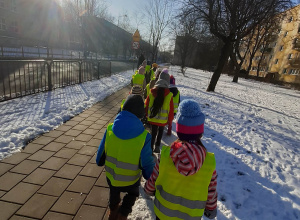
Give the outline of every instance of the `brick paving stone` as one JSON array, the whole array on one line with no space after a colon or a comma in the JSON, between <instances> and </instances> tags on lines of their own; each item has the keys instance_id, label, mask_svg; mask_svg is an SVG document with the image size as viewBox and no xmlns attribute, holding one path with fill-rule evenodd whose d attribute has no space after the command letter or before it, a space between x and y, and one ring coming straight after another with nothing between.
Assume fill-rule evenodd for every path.
<instances>
[{"instance_id":1,"label":"brick paving stone","mask_svg":"<svg viewBox=\"0 0 300 220\"><path fill-rule=\"evenodd\" d=\"M101 131L99 132L95 135L94 136L93 138L97 139L101 139L101 141L104 135L104 132ZM99 144L100 144L100 143L99 142Z\"/></svg>"},{"instance_id":2,"label":"brick paving stone","mask_svg":"<svg viewBox=\"0 0 300 220\"><path fill-rule=\"evenodd\" d=\"M0 190L8 191L9 190L19 183L19 182L27 176L20 174L19 174L8 172L6 173L0 177Z\"/></svg>"},{"instance_id":3,"label":"brick paving stone","mask_svg":"<svg viewBox=\"0 0 300 220\"><path fill-rule=\"evenodd\" d=\"M36 185L25 183L21 182L13 188L2 197L1 200L2 200L15 203L24 204L37 190L41 187Z\"/></svg>"},{"instance_id":4,"label":"brick paving stone","mask_svg":"<svg viewBox=\"0 0 300 220\"><path fill-rule=\"evenodd\" d=\"M89 146L85 146L81 148L78 152L78 154L81 154L93 156L97 151L99 149L96 147Z\"/></svg>"},{"instance_id":5,"label":"brick paving stone","mask_svg":"<svg viewBox=\"0 0 300 220\"><path fill-rule=\"evenodd\" d=\"M44 218L42 219L45 220L72 220L73 218L73 216L72 215L62 214L63 213L48 212ZM83 218L82 220L84 220Z\"/></svg>"},{"instance_id":6,"label":"brick paving stone","mask_svg":"<svg viewBox=\"0 0 300 220\"><path fill-rule=\"evenodd\" d=\"M97 112L92 115L90 116L94 117L98 118L98 119L102 117L104 115L102 114L101 114Z\"/></svg>"},{"instance_id":7,"label":"brick paving stone","mask_svg":"<svg viewBox=\"0 0 300 220\"><path fill-rule=\"evenodd\" d=\"M52 142L50 143L43 148L43 150L52 151L56 152L63 148L63 147L67 145L63 143L54 142Z\"/></svg>"},{"instance_id":8,"label":"brick paving stone","mask_svg":"<svg viewBox=\"0 0 300 220\"><path fill-rule=\"evenodd\" d=\"M86 120L81 122L80 121L79 125L84 125L89 126L93 124L95 122L91 121L88 121Z\"/></svg>"},{"instance_id":9,"label":"brick paving stone","mask_svg":"<svg viewBox=\"0 0 300 220\"><path fill-rule=\"evenodd\" d=\"M43 162L49 159L54 153L54 152L42 150L40 150L38 151L28 158L28 160L32 160L39 161Z\"/></svg>"},{"instance_id":10,"label":"brick paving stone","mask_svg":"<svg viewBox=\"0 0 300 220\"><path fill-rule=\"evenodd\" d=\"M69 126L65 124L60 126L55 130L63 131L64 132L69 130L73 127L71 126Z\"/></svg>"},{"instance_id":11,"label":"brick paving stone","mask_svg":"<svg viewBox=\"0 0 300 220\"><path fill-rule=\"evenodd\" d=\"M104 166L101 167L96 165L97 164L88 163L82 170L80 173L80 175L93 177L98 178L103 170L104 168Z\"/></svg>"},{"instance_id":12,"label":"brick paving stone","mask_svg":"<svg viewBox=\"0 0 300 220\"><path fill-rule=\"evenodd\" d=\"M92 138L94 139L91 139L88 143L87 141L86 145L96 147L98 148L100 144L102 139Z\"/></svg>"},{"instance_id":13,"label":"brick paving stone","mask_svg":"<svg viewBox=\"0 0 300 220\"><path fill-rule=\"evenodd\" d=\"M75 216L74 220L80 220L84 219L93 220L97 220L102 219L105 213L106 209L104 208L97 207L85 205L84 205L82 206L81 206L76 216Z\"/></svg>"},{"instance_id":14,"label":"brick paving stone","mask_svg":"<svg viewBox=\"0 0 300 220\"><path fill-rule=\"evenodd\" d=\"M48 144L56 138L53 137L52 137L43 136L39 137L35 140L31 143L33 143L37 144L46 145Z\"/></svg>"},{"instance_id":15,"label":"brick paving stone","mask_svg":"<svg viewBox=\"0 0 300 220\"><path fill-rule=\"evenodd\" d=\"M0 201L0 219L3 220L1 219L5 220L10 218L20 207L20 205L15 204L2 201Z\"/></svg>"},{"instance_id":16,"label":"brick paving stone","mask_svg":"<svg viewBox=\"0 0 300 220\"><path fill-rule=\"evenodd\" d=\"M35 220L35 219L22 216L14 215L15 216L11 216L13 217L8 220Z\"/></svg>"},{"instance_id":17,"label":"brick paving stone","mask_svg":"<svg viewBox=\"0 0 300 220\"><path fill-rule=\"evenodd\" d=\"M60 136L65 132L57 130L53 130L49 132L42 135L44 136L56 138Z\"/></svg>"},{"instance_id":18,"label":"brick paving stone","mask_svg":"<svg viewBox=\"0 0 300 220\"><path fill-rule=\"evenodd\" d=\"M79 192L79 193L83 193L87 194L90 190L94 184L96 180L96 178L81 176L77 176L71 184L67 189L68 191Z\"/></svg>"},{"instance_id":19,"label":"brick paving stone","mask_svg":"<svg viewBox=\"0 0 300 220\"><path fill-rule=\"evenodd\" d=\"M24 161L20 163L20 164L16 166L12 169L10 171L12 172L24 174L29 174L42 164L41 162L28 160L24 160Z\"/></svg>"},{"instance_id":20,"label":"brick paving stone","mask_svg":"<svg viewBox=\"0 0 300 220\"><path fill-rule=\"evenodd\" d=\"M105 171L103 172L102 172L100 176L96 182L95 185L98 186L104 187L108 188L109 186L107 182L106 175Z\"/></svg>"},{"instance_id":21,"label":"brick paving stone","mask_svg":"<svg viewBox=\"0 0 300 220\"><path fill-rule=\"evenodd\" d=\"M43 185L54 175L55 171L51 170L44 169L38 168L37 169L24 179L23 182L26 182L35 184L39 185Z\"/></svg>"},{"instance_id":22,"label":"brick paving stone","mask_svg":"<svg viewBox=\"0 0 300 220\"><path fill-rule=\"evenodd\" d=\"M29 143L22 151L24 153L31 153L31 154L36 152L42 148L43 147L45 146L40 144Z\"/></svg>"},{"instance_id":23,"label":"brick paving stone","mask_svg":"<svg viewBox=\"0 0 300 220\"><path fill-rule=\"evenodd\" d=\"M0 161L0 176L1 176L12 168L15 166L11 164L1 163Z\"/></svg>"},{"instance_id":24,"label":"brick paving stone","mask_svg":"<svg viewBox=\"0 0 300 220\"><path fill-rule=\"evenodd\" d=\"M53 157L50 158L39 167L53 170L59 170L68 160L68 159Z\"/></svg>"},{"instance_id":25,"label":"brick paving stone","mask_svg":"<svg viewBox=\"0 0 300 220\"><path fill-rule=\"evenodd\" d=\"M74 140L74 137L65 135L60 136L59 138L55 139L55 142L63 143L67 144L73 140Z\"/></svg>"},{"instance_id":26,"label":"brick paving stone","mask_svg":"<svg viewBox=\"0 0 300 220\"><path fill-rule=\"evenodd\" d=\"M84 202L84 204L92 205L97 206L103 207L107 207L109 198L109 189L107 188L94 186Z\"/></svg>"},{"instance_id":27,"label":"brick paving stone","mask_svg":"<svg viewBox=\"0 0 300 220\"><path fill-rule=\"evenodd\" d=\"M80 116L77 116L71 119L73 120L71 121L80 122L82 121L86 119L85 118L84 116L83 118L81 113Z\"/></svg>"},{"instance_id":28,"label":"brick paving stone","mask_svg":"<svg viewBox=\"0 0 300 220\"><path fill-rule=\"evenodd\" d=\"M80 130L72 130L74 129L68 131L64 134L66 135L74 137L78 136L81 132L82 134L82 131Z\"/></svg>"},{"instance_id":29,"label":"brick paving stone","mask_svg":"<svg viewBox=\"0 0 300 220\"><path fill-rule=\"evenodd\" d=\"M46 195L38 194L36 194L28 200L17 212L16 214L19 215L35 218L40 219L44 216L56 201L57 199L57 197L50 196Z\"/></svg>"},{"instance_id":30,"label":"brick paving stone","mask_svg":"<svg viewBox=\"0 0 300 220\"><path fill-rule=\"evenodd\" d=\"M89 162L90 163L96 164L96 158L97 154L95 154L91 159Z\"/></svg>"},{"instance_id":31,"label":"brick paving stone","mask_svg":"<svg viewBox=\"0 0 300 220\"><path fill-rule=\"evenodd\" d=\"M86 197L86 195L84 194L69 192L65 191L63 194L54 205L51 209L51 211L52 211L69 214L74 215L76 214L82 203Z\"/></svg>"},{"instance_id":32,"label":"brick paving stone","mask_svg":"<svg viewBox=\"0 0 300 220\"><path fill-rule=\"evenodd\" d=\"M93 136L101 130L99 129L91 129L89 128L85 130L81 133L91 135Z\"/></svg>"},{"instance_id":33,"label":"brick paving stone","mask_svg":"<svg viewBox=\"0 0 300 220\"><path fill-rule=\"evenodd\" d=\"M68 120L65 124L65 125L69 126L73 126L72 127L78 124L80 122L71 120L69 122Z\"/></svg>"},{"instance_id":34,"label":"brick paving stone","mask_svg":"<svg viewBox=\"0 0 300 220\"><path fill-rule=\"evenodd\" d=\"M104 127L107 122L107 120L105 124L98 124L96 123L90 126L89 129L94 129L99 131L100 132L103 127Z\"/></svg>"},{"instance_id":35,"label":"brick paving stone","mask_svg":"<svg viewBox=\"0 0 300 220\"><path fill-rule=\"evenodd\" d=\"M91 158L91 156L87 155L83 155L77 154L75 155L66 163L75 165L80 166L85 166Z\"/></svg>"},{"instance_id":36,"label":"brick paving stone","mask_svg":"<svg viewBox=\"0 0 300 220\"><path fill-rule=\"evenodd\" d=\"M60 196L65 190L69 185L71 182L71 180L64 179L55 177L51 177L53 178L49 179L47 183L41 187L38 193L54 196Z\"/></svg>"},{"instance_id":37,"label":"brick paving stone","mask_svg":"<svg viewBox=\"0 0 300 220\"><path fill-rule=\"evenodd\" d=\"M53 176L60 177L68 179L74 179L82 169L82 167L66 164Z\"/></svg>"},{"instance_id":38,"label":"brick paving stone","mask_svg":"<svg viewBox=\"0 0 300 220\"><path fill-rule=\"evenodd\" d=\"M67 148L63 148L54 155L55 157L59 157L68 159L72 157L76 154L77 150Z\"/></svg>"},{"instance_id":39,"label":"brick paving stone","mask_svg":"<svg viewBox=\"0 0 300 220\"><path fill-rule=\"evenodd\" d=\"M84 146L86 142L84 142L75 140L71 142L64 147L69 148L70 148L74 149L79 150Z\"/></svg>"},{"instance_id":40,"label":"brick paving stone","mask_svg":"<svg viewBox=\"0 0 300 220\"><path fill-rule=\"evenodd\" d=\"M93 138L93 137L94 136L85 134L81 134L74 139L77 140L87 142Z\"/></svg>"},{"instance_id":41,"label":"brick paving stone","mask_svg":"<svg viewBox=\"0 0 300 220\"><path fill-rule=\"evenodd\" d=\"M88 121L93 121L94 122L100 118L96 117L91 116L85 119Z\"/></svg>"},{"instance_id":42,"label":"brick paving stone","mask_svg":"<svg viewBox=\"0 0 300 220\"><path fill-rule=\"evenodd\" d=\"M30 156L31 156L31 154L23 153L18 153L14 154L11 156L2 160L1 162L5 163L14 164L16 164L14 165L18 164Z\"/></svg>"},{"instance_id":43,"label":"brick paving stone","mask_svg":"<svg viewBox=\"0 0 300 220\"><path fill-rule=\"evenodd\" d=\"M86 118L88 117L93 113L84 113L86 112L82 113L81 112L80 117Z\"/></svg>"},{"instance_id":44,"label":"brick paving stone","mask_svg":"<svg viewBox=\"0 0 300 220\"><path fill-rule=\"evenodd\" d=\"M6 192L5 191L1 191L0 189L0 199Z\"/></svg>"}]
</instances>

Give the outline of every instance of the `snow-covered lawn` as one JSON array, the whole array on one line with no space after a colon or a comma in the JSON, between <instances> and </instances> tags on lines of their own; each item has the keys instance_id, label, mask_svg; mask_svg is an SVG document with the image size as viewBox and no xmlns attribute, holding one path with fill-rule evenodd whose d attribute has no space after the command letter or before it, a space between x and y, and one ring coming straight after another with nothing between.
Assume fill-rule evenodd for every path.
<instances>
[{"instance_id":1,"label":"snow-covered lawn","mask_svg":"<svg viewBox=\"0 0 300 220\"><path fill-rule=\"evenodd\" d=\"M183 77L177 67L170 67L169 72L175 76L177 85L181 93L181 99L192 98L198 101L206 117L203 141L208 150L215 153L217 162L218 182L218 220L223 219L291 220L300 218L300 162L299 158L300 136L300 92L269 84L248 80L240 79L238 84L231 82L232 78L225 75L221 76L214 93L207 93L206 89L212 73L193 69L188 69L186 73L187 77ZM99 80L85 83L48 92L0 103L0 160L23 147L27 141L42 133L49 131L57 127L72 117L114 92L129 84L133 72L129 71ZM141 187L141 194L129 219L154 219L152 198L145 196ZM171 137L163 135L163 144L169 144L176 139L175 122L173 122L173 133Z\"/></svg>"}]
</instances>

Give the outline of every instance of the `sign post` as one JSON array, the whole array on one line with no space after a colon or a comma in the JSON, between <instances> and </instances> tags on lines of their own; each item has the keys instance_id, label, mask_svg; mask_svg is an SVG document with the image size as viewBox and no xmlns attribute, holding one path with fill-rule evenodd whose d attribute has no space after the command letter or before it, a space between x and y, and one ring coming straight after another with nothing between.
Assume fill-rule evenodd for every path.
<instances>
[{"instance_id":1,"label":"sign post","mask_svg":"<svg viewBox=\"0 0 300 220\"><path fill-rule=\"evenodd\" d=\"M138 29L137 29L133 35L132 38L132 49L136 51L137 50L140 48L140 42L139 44L140 39L140 35ZM136 55L136 52L135 53ZM133 68L134 70L134 67Z\"/></svg>"}]
</instances>

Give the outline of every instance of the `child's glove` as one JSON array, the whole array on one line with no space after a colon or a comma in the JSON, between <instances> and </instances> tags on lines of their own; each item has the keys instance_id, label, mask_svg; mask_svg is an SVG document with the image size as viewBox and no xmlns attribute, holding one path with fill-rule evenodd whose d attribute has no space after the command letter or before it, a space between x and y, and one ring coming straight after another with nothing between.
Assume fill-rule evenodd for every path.
<instances>
[{"instance_id":1,"label":"child's glove","mask_svg":"<svg viewBox=\"0 0 300 220\"><path fill-rule=\"evenodd\" d=\"M217 213L217 209L211 210L209 210L205 209L204 214L207 218L212 219L216 217Z\"/></svg>"}]
</instances>

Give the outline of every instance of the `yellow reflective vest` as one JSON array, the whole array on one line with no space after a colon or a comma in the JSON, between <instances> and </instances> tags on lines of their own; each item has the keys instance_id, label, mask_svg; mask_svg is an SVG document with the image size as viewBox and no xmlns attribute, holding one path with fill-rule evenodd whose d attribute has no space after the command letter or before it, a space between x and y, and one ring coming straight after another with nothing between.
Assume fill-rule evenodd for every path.
<instances>
[{"instance_id":1,"label":"yellow reflective vest","mask_svg":"<svg viewBox=\"0 0 300 220\"><path fill-rule=\"evenodd\" d=\"M144 82L145 76L141 74L134 74L132 77L133 86L141 86L139 87L143 88L143 84Z\"/></svg>"},{"instance_id":2,"label":"yellow reflective vest","mask_svg":"<svg viewBox=\"0 0 300 220\"><path fill-rule=\"evenodd\" d=\"M150 119L151 112L151 108L153 105L155 97L154 97L152 93L149 94L149 98L148 115L148 122L152 122L157 123L164 124L168 122L168 118L170 109L170 104L172 97L173 99L173 95L171 92L166 96L165 95L164 100L163 105L160 111L155 117L151 118Z\"/></svg>"},{"instance_id":3,"label":"yellow reflective vest","mask_svg":"<svg viewBox=\"0 0 300 220\"><path fill-rule=\"evenodd\" d=\"M126 140L119 139L112 131L112 123L108 125L106 134L105 145L105 150L106 158L105 162L106 176L110 181L112 185L117 187L134 185L133 184L140 180L141 175L141 171L139 167L140 158L141 152L145 142L147 134L146 130L140 135L134 138Z\"/></svg>"},{"instance_id":4,"label":"yellow reflective vest","mask_svg":"<svg viewBox=\"0 0 300 220\"><path fill-rule=\"evenodd\" d=\"M180 93L178 89L178 92L176 96L175 97L173 96L174 111L174 114L177 113L178 109L179 101Z\"/></svg>"},{"instance_id":5,"label":"yellow reflective vest","mask_svg":"<svg viewBox=\"0 0 300 220\"><path fill-rule=\"evenodd\" d=\"M170 156L170 147L163 146L161 153L161 158L159 168L159 174L155 184L156 191L155 193L154 210L157 217L163 220L167 219L199 220L203 215L208 195L208 189L216 164L214 154L207 152L205 160L202 166L198 172L190 176L185 176L179 173L174 164Z\"/></svg>"},{"instance_id":6,"label":"yellow reflective vest","mask_svg":"<svg viewBox=\"0 0 300 220\"><path fill-rule=\"evenodd\" d=\"M126 100L124 99L123 99L120 106L121 112L123 108L123 106Z\"/></svg>"}]
</instances>

